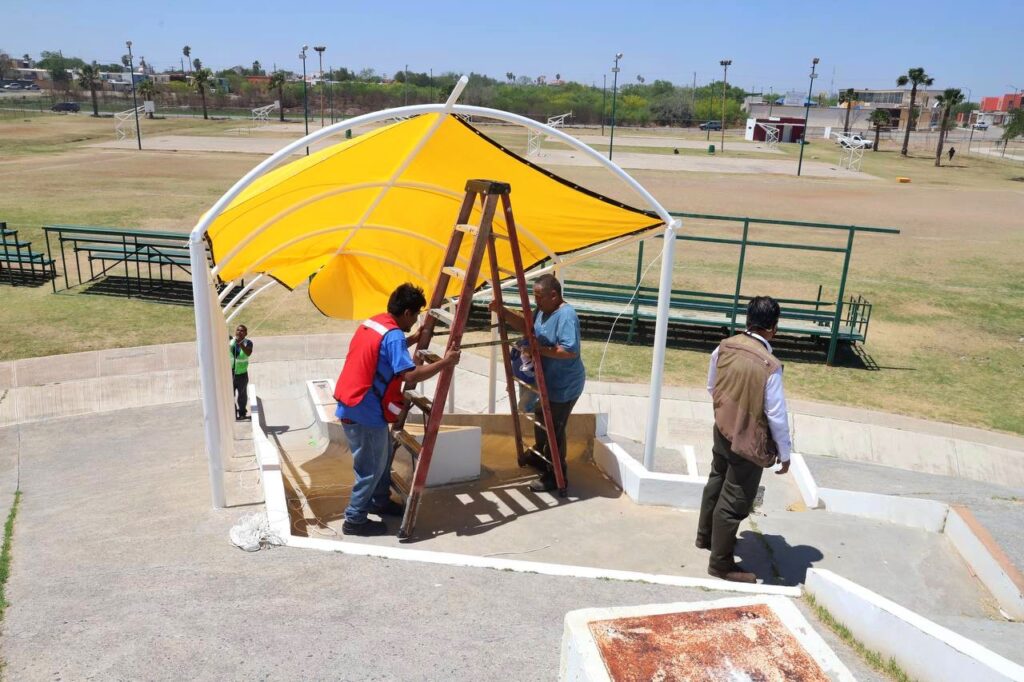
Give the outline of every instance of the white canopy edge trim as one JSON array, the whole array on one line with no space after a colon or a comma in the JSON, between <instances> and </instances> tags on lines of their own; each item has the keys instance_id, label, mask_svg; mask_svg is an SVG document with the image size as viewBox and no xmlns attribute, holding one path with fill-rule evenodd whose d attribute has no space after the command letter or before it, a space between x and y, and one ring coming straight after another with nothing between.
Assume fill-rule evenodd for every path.
<instances>
[{"instance_id":1,"label":"white canopy edge trim","mask_svg":"<svg viewBox=\"0 0 1024 682\"><path fill-rule=\"evenodd\" d=\"M223 310L228 310L238 303L245 294L247 292L258 282L263 278L264 274L260 273L247 284L243 288L239 293L223 306ZM233 283L232 281L225 286L225 290L230 290ZM239 279L244 282L244 276ZM220 299L222 302L223 298Z\"/></svg>"},{"instance_id":2,"label":"white canopy edge trim","mask_svg":"<svg viewBox=\"0 0 1024 682\"><path fill-rule=\"evenodd\" d=\"M243 302L229 314L224 323L229 323L250 303L261 293L265 290L277 284L277 282L272 280L253 292L249 298Z\"/></svg>"}]
</instances>

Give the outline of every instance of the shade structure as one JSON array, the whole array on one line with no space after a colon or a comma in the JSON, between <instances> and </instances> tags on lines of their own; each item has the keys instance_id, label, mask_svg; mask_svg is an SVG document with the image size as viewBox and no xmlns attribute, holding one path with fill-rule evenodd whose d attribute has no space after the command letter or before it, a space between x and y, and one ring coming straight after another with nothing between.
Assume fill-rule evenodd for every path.
<instances>
[{"instance_id":1,"label":"shade structure","mask_svg":"<svg viewBox=\"0 0 1024 682\"><path fill-rule=\"evenodd\" d=\"M394 123L282 165L251 182L216 216L206 229L215 265L214 272L223 282L265 274L292 289L313 276L309 289L312 301L327 316L359 320L384 310L389 293L400 283L410 281L425 288L429 299L468 179L482 178L510 183L513 209L526 267L663 225L660 215L611 200L561 178L521 158L480 132L463 118L443 113L427 113ZM499 267L512 270L511 254L506 242L498 241ZM504 231L502 216L495 216L495 228ZM453 281L447 295L456 295L459 283ZM472 245L467 239L461 257L467 257Z\"/></svg>"}]
</instances>

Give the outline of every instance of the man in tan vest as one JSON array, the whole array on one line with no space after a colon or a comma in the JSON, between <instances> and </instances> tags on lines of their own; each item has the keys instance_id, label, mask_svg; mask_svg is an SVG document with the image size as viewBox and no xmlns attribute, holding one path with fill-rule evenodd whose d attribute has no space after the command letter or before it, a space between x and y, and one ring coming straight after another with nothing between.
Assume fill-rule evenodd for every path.
<instances>
[{"instance_id":1,"label":"man in tan vest","mask_svg":"<svg viewBox=\"0 0 1024 682\"><path fill-rule=\"evenodd\" d=\"M755 297L748 304L746 323L747 330L723 341L711 356L707 387L713 398L715 420L712 470L704 490L695 544L699 549L711 549L708 572L712 576L736 582L755 583L756 575L742 570L735 564L733 553L739 523L749 515L764 468L781 464L778 474L787 474L792 447L782 383L782 365L773 355L769 341L775 336L780 312L779 304L771 297Z\"/></svg>"}]
</instances>

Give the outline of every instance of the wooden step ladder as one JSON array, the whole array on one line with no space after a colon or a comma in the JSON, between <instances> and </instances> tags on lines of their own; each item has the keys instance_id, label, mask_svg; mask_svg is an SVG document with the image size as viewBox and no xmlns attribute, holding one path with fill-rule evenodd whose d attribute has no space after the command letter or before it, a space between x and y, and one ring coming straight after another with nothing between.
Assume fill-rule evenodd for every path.
<instances>
[{"instance_id":1,"label":"wooden step ladder","mask_svg":"<svg viewBox=\"0 0 1024 682\"><path fill-rule=\"evenodd\" d=\"M518 464L525 467L529 454L546 462L553 468L560 496L566 496L566 480L558 445L538 345L533 328L533 312L510 201L510 184L486 180L470 180L451 236L414 355L417 364L440 360L428 349L438 323L448 326L446 351L459 350L473 302L473 295L485 255L489 262L491 291L499 310L504 310L501 283L502 277L514 277L519 296L524 324L524 338L535 361L536 386L531 386L515 377L512 370L509 331L503 315L498 315L497 329L504 362L509 402L511 409ZM403 389L405 407L392 427L392 461L400 447L410 452L414 465L411 481L392 475L394 486L407 502L398 538L409 539L414 529L455 367L450 365L437 374L433 400L415 391L415 385L407 382ZM524 447L515 385L536 391L544 422L538 422L531 413L525 418L548 435L546 453ZM421 443L404 428L410 412L414 407L424 415L424 430ZM513 272L499 268L496 245L499 240L507 242L514 265ZM473 240L472 251L465 268L456 267L463 240L468 237ZM445 307L445 296L452 278L462 281L461 292L455 302ZM493 219L500 200L506 230L504 234L493 231ZM478 225L469 223L475 204L480 200L481 221Z\"/></svg>"}]
</instances>

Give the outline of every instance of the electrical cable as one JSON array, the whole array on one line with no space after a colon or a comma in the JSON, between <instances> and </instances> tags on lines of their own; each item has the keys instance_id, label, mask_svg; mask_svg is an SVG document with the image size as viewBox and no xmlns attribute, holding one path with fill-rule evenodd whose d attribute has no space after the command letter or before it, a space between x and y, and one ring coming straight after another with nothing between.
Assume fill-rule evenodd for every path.
<instances>
[{"instance_id":1,"label":"electrical cable","mask_svg":"<svg viewBox=\"0 0 1024 682\"><path fill-rule=\"evenodd\" d=\"M622 316L631 306L638 293L644 278L651 267L660 260L662 255L660 251L657 255L649 264L638 279L637 285L629 299L622 309L613 321L608 337L605 342L604 347L598 369L598 382L602 379L603 366L605 361L606 354L617 323Z\"/></svg>"}]
</instances>

